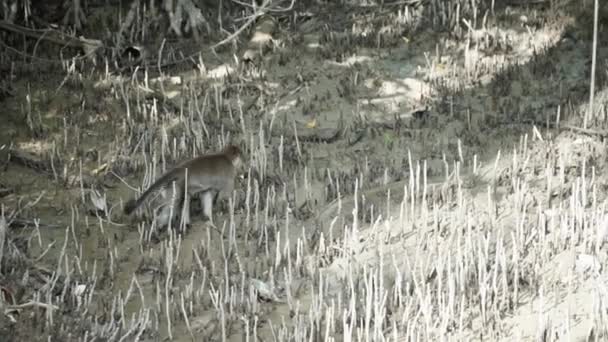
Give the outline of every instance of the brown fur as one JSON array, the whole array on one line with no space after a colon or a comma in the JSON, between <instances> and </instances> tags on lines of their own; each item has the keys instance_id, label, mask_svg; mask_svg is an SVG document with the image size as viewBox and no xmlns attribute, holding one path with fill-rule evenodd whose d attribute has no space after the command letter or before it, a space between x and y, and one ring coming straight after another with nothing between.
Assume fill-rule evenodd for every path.
<instances>
[{"instance_id":1,"label":"brown fur","mask_svg":"<svg viewBox=\"0 0 608 342\"><path fill-rule=\"evenodd\" d=\"M216 197L221 193L228 195L232 193L234 186L234 179L236 175L236 168L241 160L241 151L236 145L229 145L222 152L218 152L197 157L179 164L175 167L164 174L149 187L139 198L130 200L125 204L124 213L128 215L138 208L150 194L175 181L179 193L183 193L187 197L184 203L188 206L189 197L197 193L215 192ZM210 216L211 208L206 208ZM187 183L188 190L184 191ZM188 179L184 179L187 173ZM189 207L184 208L188 211Z\"/></svg>"}]
</instances>

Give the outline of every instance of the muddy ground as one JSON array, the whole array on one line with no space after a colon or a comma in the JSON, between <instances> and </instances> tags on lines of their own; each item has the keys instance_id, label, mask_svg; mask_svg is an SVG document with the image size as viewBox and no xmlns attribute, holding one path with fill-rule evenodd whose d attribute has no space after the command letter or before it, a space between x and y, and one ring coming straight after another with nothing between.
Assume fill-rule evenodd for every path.
<instances>
[{"instance_id":1,"label":"muddy ground","mask_svg":"<svg viewBox=\"0 0 608 342\"><path fill-rule=\"evenodd\" d=\"M61 67L38 60L19 61L5 45L2 71L7 91L2 94L0 199L7 228L0 280L3 295L0 334L1 341L189 341L229 341L468 340L585 340L605 334L607 293L603 271L606 259L606 118L608 57L605 10L600 15L594 103L589 113L593 15L591 2L538 2L528 6L515 1L493 7L482 2L474 9L463 2L457 20L455 7L399 4L341 7L324 4L272 16L272 40L253 62L242 61L255 26L243 32L238 41L210 52L219 34L197 42L198 58L163 68L164 79L153 65L119 69L98 59L96 69L87 58ZM174 163L204 152L216 151L229 142L242 146L246 157L232 202L220 202L213 227L196 213L189 229L159 227L149 206L135 216L123 215L122 206ZM153 55L162 42L157 38L149 44ZM169 47L194 40L185 36ZM101 17L109 11L100 9L90 17Z\"/></svg>"}]
</instances>

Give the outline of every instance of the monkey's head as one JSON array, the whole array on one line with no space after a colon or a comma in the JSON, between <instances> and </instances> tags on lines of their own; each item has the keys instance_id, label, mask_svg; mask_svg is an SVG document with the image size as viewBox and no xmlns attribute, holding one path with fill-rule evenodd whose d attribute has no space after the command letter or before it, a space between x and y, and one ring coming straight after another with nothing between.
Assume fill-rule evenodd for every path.
<instances>
[{"instance_id":1,"label":"monkey's head","mask_svg":"<svg viewBox=\"0 0 608 342\"><path fill-rule=\"evenodd\" d=\"M239 166L239 165L242 161L242 153L240 149L240 148L235 145L229 145L224 148L224 152L223 152L232 162L235 167Z\"/></svg>"}]
</instances>

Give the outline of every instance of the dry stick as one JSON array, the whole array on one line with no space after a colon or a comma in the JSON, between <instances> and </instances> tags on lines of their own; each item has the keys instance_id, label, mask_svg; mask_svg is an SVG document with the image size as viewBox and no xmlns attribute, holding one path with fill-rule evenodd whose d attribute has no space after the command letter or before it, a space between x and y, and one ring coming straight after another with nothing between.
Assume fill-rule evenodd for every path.
<instances>
[{"instance_id":1,"label":"dry stick","mask_svg":"<svg viewBox=\"0 0 608 342\"><path fill-rule=\"evenodd\" d=\"M297 127L295 121L296 120L292 121L293 125L295 142L296 142L296 147L300 161L302 160L302 152L299 141L298 136Z\"/></svg>"},{"instance_id":2,"label":"dry stick","mask_svg":"<svg viewBox=\"0 0 608 342\"><path fill-rule=\"evenodd\" d=\"M584 128L568 125L562 125L559 127L566 129L576 132L591 135L597 135L603 137L608 137L608 131L606 130L597 130Z\"/></svg>"},{"instance_id":3,"label":"dry stick","mask_svg":"<svg viewBox=\"0 0 608 342\"><path fill-rule=\"evenodd\" d=\"M599 1L595 0L594 11L594 29L593 36L592 59L591 73L590 88L590 94L588 110L584 118L583 128L586 129L588 122L591 118L593 111L594 98L595 78L596 66L597 44L598 19L599 5Z\"/></svg>"},{"instance_id":4,"label":"dry stick","mask_svg":"<svg viewBox=\"0 0 608 342\"><path fill-rule=\"evenodd\" d=\"M17 310L32 307L38 307L43 308L47 310L55 310L59 309L59 307L55 305L40 302L36 301L28 301L28 302L21 304L13 305L9 305L5 306L6 310Z\"/></svg>"},{"instance_id":5,"label":"dry stick","mask_svg":"<svg viewBox=\"0 0 608 342\"><path fill-rule=\"evenodd\" d=\"M219 1L218 12L218 16L217 20L218 22L220 31L224 30L223 29L222 15L223 1L224 0L221 0Z\"/></svg>"},{"instance_id":6,"label":"dry stick","mask_svg":"<svg viewBox=\"0 0 608 342\"><path fill-rule=\"evenodd\" d=\"M184 296L182 291L180 294L180 306L185 322L187 329L191 336L194 341L195 339L195 337L192 331L192 330L187 313L186 312L184 302Z\"/></svg>"},{"instance_id":7,"label":"dry stick","mask_svg":"<svg viewBox=\"0 0 608 342\"><path fill-rule=\"evenodd\" d=\"M55 245L56 241L52 241L52 242L48 244L44 251L35 259L33 261L34 263L38 263L51 249L54 245ZM1 255L0 253L0 257L1 259Z\"/></svg>"},{"instance_id":8,"label":"dry stick","mask_svg":"<svg viewBox=\"0 0 608 342\"><path fill-rule=\"evenodd\" d=\"M165 311L167 323L167 331L169 339L173 340L172 331L171 319L170 310L170 304L171 304L169 292L170 292L169 288L171 283L172 277L171 272L172 274L173 259L172 261L173 254L171 250L173 248L168 248L171 243L170 241L165 249L166 259L165 261L167 269L167 273L165 281ZM172 238L173 234L170 233Z\"/></svg>"},{"instance_id":9,"label":"dry stick","mask_svg":"<svg viewBox=\"0 0 608 342\"><path fill-rule=\"evenodd\" d=\"M25 210L36 205L46 193L46 191L42 191L42 193L33 201L28 202L25 206L21 208L16 210L11 214L9 218L8 223L9 226L20 213Z\"/></svg>"},{"instance_id":10,"label":"dry stick","mask_svg":"<svg viewBox=\"0 0 608 342\"><path fill-rule=\"evenodd\" d=\"M47 34L48 32L49 31L45 32L37 39L37 40L32 51L32 56L36 57L36 52L40 43Z\"/></svg>"},{"instance_id":11,"label":"dry stick","mask_svg":"<svg viewBox=\"0 0 608 342\"><path fill-rule=\"evenodd\" d=\"M4 205L1 205L0 212L0 266L1 264L4 253L4 248L6 236L6 232L8 228L8 226L4 213ZM0 268L0 270L0 276L2 273Z\"/></svg>"}]
</instances>

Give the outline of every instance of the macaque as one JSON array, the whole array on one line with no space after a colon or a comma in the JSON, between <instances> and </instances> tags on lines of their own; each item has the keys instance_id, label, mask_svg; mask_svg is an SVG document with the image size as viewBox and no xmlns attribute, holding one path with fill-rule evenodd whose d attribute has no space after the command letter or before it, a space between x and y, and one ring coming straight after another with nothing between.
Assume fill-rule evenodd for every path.
<instances>
[{"instance_id":1,"label":"macaque","mask_svg":"<svg viewBox=\"0 0 608 342\"><path fill-rule=\"evenodd\" d=\"M234 179L237 173L237 169L241 162L241 151L237 146L228 145L223 151L211 154L203 155L180 164L165 173L144 192L139 198L130 200L125 204L124 213L128 215L140 206L147 197L155 191L167 187L168 193L173 193L171 206L166 207L160 215L167 219L167 212L174 208L179 208L179 201L183 201L184 205L182 209L184 224L190 224L190 210L189 205L191 197L198 194L204 214L213 224L212 207L219 195L226 198L230 197L234 188ZM175 192L171 192L174 186ZM174 214L169 220L173 218Z\"/></svg>"}]
</instances>

